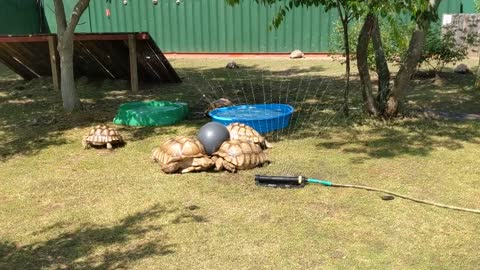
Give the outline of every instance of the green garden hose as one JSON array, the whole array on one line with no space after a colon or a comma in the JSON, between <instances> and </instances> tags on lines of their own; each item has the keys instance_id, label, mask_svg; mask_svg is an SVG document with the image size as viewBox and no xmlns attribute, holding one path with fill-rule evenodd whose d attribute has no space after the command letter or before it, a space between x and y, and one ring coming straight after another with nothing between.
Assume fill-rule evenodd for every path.
<instances>
[{"instance_id":1,"label":"green garden hose","mask_svg":"<svg viewBox=\"0 0 480 270\"><path fill-rule=\"evenodd\" d=\"M358 185L344 184L338 184L330 182L330 181L314 179L315 178L309 178L302 176L291 176L270 176L256 175L255 178L257 185L272 187L284 187L289 188L300 187L304 187L306 183L319 184L324 186L335 187L349 188L360 189L370 191L380 192L419 203L450 209L467 212L473 213L480 214L480 209L474 209L452 206L424 200L414 198L386 190L365 186Z\"/></svg>"}]
</instances>

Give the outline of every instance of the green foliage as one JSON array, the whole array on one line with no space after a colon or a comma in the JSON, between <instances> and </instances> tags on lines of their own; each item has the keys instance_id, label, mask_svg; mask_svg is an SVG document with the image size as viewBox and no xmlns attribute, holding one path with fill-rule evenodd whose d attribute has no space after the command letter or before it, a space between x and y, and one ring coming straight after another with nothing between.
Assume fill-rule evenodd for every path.
<instances>
[{"instance_id":1,"label":"green foliage","mask_svg":"<svg viewBox=\"0 0 480 270\"><path fill-rule=\"evenodd\" d=\"M425 65L432 71L437 72L441 72L446 65L452 63L454 64L465 59L468 54L468 46L476 44L478 37L470 36L463 45L458 44L455 39L455 30L451 27L444 28L443 34L440 25L432 25L427 34L425 47L423 55L419 62L419 65Z\"/></svg>"},{"instance_id":2,"label":"green foliage","mask_svg":"<svg viewBox=\"0 0 480 270\"><path fill-rule=\"evenodd\" d=\"M480 12L480 0L474 0L475 8L476 11L479 12Z\"/></svg>"},{"instance_id":3,"label":"green foliage","mask_svg":"<svg viewBox=\"0 0 480 270\"><path fill-rule=\"evenodd\" d=\"M323 6L326 12L332 9L339 9L347 22L353 19L358 19L370 12L374 12L380 15L380 17L385 17L401 13L407 10L411 15L411 19L418 22L429 21L434 21L438 19L438 16L436 12L436 7L432 7L430 1L420 0L404 0L400 1L396 0L249 0L265 5L272 5L278 2L282 4L273 20L272 24L276 29L284 19L287 12L293 8L302 6L307 7L316 7ZM233 5L239 4L241 0L225 0L228 4ZM436 1L438 6L440 1Z\"/></svg>"},{"instance_id":4,"label":"green foliage","mask_svg":"<svg viewBox=\"0 0 480 270\"><path fill-rule=\"evenodd\" d=\"M405 19L399 17L395 18L384 18L379 21L381 32L382 41L387 61L397 63L399 62L401 56L407 51L409 39L414 28L414 23ZM343 31L341 25L337 24L334 31L332 41L329 47L333 48L332 52L338 52L338 48L343 50ZM349 29L349 41L352 48L356 48L358 41L358 37L362 27L363 22L357 21L352 23ZM375 55L372 43L370 42L368 54L368 61L370 69L375 70ZM352 60L355 60L356 54L351 55Z\"/></svg>"}]
</instances>

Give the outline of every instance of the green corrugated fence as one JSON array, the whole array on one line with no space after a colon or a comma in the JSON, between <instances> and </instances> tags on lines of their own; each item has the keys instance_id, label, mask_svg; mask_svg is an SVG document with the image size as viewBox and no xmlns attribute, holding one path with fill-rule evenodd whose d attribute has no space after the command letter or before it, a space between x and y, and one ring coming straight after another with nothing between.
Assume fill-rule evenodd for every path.
<instances>
[{"instance_id":1,"label":"green corrugated fence","mask_svg":"<svg viewBox=\"0 0 480 270\"><path fill-rule=\"evenodd\" d=\"M223 53L232 52L244 53L249 52L257 53L288 52L297 49L307 52L330 52L331 37L338 18L336 11L325 13L322 7L297 8L287 14L285 20L278 29L270 31L268 28L279 6L267 7L257 4L251 0L245 0L238 6L232 7L227 5L224 0L184 0L178 5L172 0L158 0L158 5L153 5L151 0L128 0L128 5L123 5L121 0L92 0L90 6L83 16L77 28L77 32L120 32L143 31L149 32L165 52L219 52ZM0 0L0 3L6 3L7 8L0 8L0 13L5 12L0 20L10 19L9 23L0 24L0 34L10 33L14 34L38 33L40 23L34 24L40 20L37 3L43 4L48 29L53 32L56 30L53 0ZM473 0L443 0L439 14L449 13L474 12ZM68 15L77 0L64 0ZM106 9L110 10L110 16L106 15Z\"/></svg>"},{"instance_id":2,"label":"green corrugated fence","mask_svg":"<svg viewBox=\"0 0 480 270\"><path fill-rule=\"evenodd\" d=\"M257 4L252 1L243 1L241 5L233 7L227 5L224 0L182 0L181 4L177 5L174 0L160 0L158 5L153 5L151 1L138 1L130 0L128 5L124 6L120 1L112 1L111 6L105 1L95 1L90 10L92 30L98 32L149 31L156 40L165 51L186 52L287 52L299 47L305 51L328 51L329 41L337 16L334 12L325 13L321 8L303 8L297 9L287 16L285 23L277 30L269 31L268 27L273 17L276 13L277 7L268 8ZM107 17L104 12L109 7L111 11L111 16Z\"/></svg>"},{"instance_id":3,"label":"green corrugated fence","mask_svg":"<svg viewBox=\"0 0 480 270\"><path fill-rule=\"evenodd\" d=\"M41 12L39 4L37 0L0 0L0 35L18 35L38 33L42 31L42 25L40 16Z\"/></svg>"}]
</instances>

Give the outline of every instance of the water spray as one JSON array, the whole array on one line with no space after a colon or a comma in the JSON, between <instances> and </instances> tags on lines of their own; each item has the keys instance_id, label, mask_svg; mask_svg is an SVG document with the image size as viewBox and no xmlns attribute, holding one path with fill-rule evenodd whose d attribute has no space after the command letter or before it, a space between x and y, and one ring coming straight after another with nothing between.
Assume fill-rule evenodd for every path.
<instances>
[{"instance_id":1,"label":"water spray","mask_svg":"<svg viewBox=\"0 0 480 270\"><path fill-rule=\"evenodd\" d=\"M277 188L303 188L307 184L318 184L329 187L334 187L351 188L379 192L391 195L392 196L385 196L385 200L394 199L392 198L397 197L413 201L419 203L455 210L480 214L480 209L472 209L453 206L438 203L414 198L386 190L365 186L358 185L344 184L338 184L325 180L321 180L307 177L303 176L275 176L255 175L255 181L258 186L272 187Z\"/></svg>"}]
</instances>

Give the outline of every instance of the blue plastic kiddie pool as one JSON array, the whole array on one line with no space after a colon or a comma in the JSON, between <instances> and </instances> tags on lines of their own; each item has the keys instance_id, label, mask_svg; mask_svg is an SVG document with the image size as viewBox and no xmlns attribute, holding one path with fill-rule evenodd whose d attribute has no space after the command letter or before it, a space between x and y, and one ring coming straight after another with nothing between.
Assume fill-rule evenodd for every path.
<instances>
[{"instance_id":1,"label":"blue plastic kiddie pool","mask_svg":"<svg viewBox=\"0 0 480 270\"><path fill-rule=\"evenodd\" d=\"M249 104L247 105L242 105L219 108L211 111L209 114L213 121L218 122L226 126L232 123L237 122L245 124L250 126L260 133L266 133L288 127L291 117L294 111L292 106L285 104Z\"/></svg>"}]
</instances>

